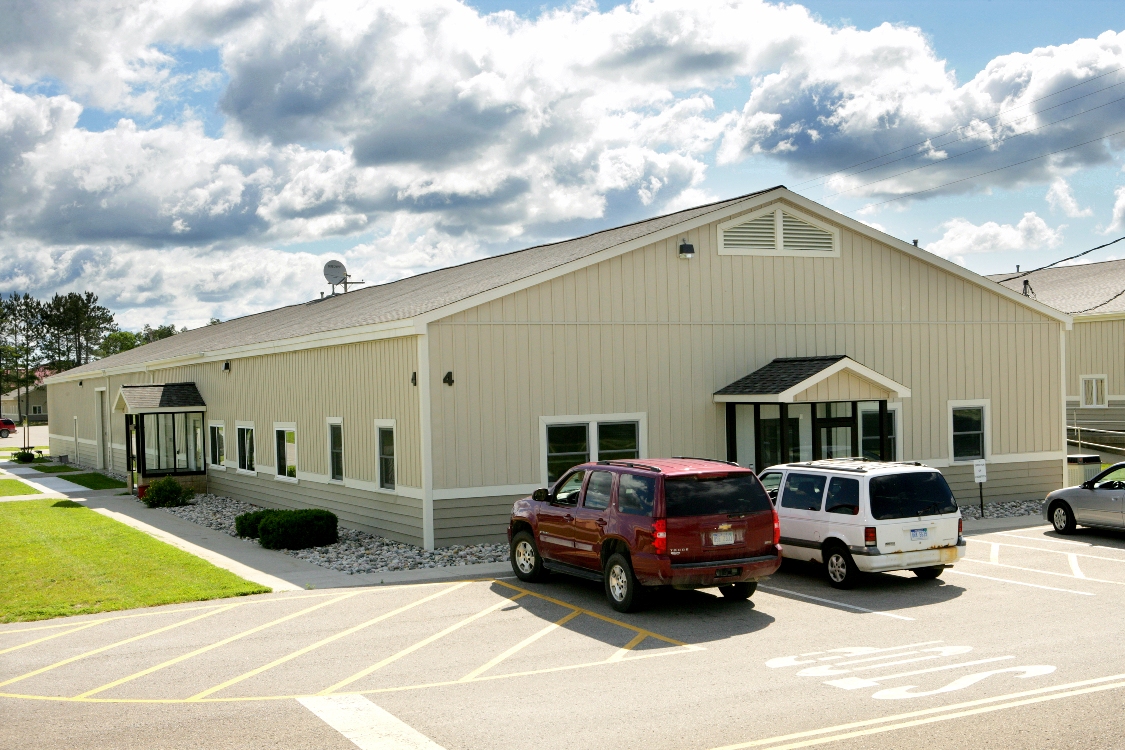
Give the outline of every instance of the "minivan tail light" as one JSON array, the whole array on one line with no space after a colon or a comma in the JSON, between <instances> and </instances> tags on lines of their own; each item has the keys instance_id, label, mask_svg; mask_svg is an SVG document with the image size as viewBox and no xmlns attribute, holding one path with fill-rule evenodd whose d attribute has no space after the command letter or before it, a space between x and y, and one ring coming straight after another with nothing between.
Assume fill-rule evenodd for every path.
<instances>
[{"instance_id":1,"label":"minivan tail light","mask_svg":"<svg viewBox=\"0 0 1125 750\"><path fill-rule=\"evenodd\" d=\"M877 542L876 527L865 527L865 546L876 546Z\"/></svg>"},{"instance_id":2,"label":"minivan tail light","mask_svg":"<svg viewBox=\"0 0 1125 750\"><path fill-rule=\"evenodd\" d=\"M959 537L963 535L963 519L959 517L958 522L958 535Z\"/></svg>"},{"instance_id":3,"label":"minivan tail light","mask_svg":"<svg viewBox=\"0 0 1125 750\"><path fill-rule=\"evenodd\" d=\"M656 519L653 523L653 543L654 549L657 554L666 554L668 549L667 544L667 527L665 519Z\"/></svg>"}]
</instances>

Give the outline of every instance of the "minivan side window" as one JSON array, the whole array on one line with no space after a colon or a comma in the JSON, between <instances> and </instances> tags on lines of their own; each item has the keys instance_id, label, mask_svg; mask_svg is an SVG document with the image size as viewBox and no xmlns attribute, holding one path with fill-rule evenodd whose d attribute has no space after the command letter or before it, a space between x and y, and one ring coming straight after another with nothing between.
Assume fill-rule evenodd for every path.
<instances>
[{"instance_id":1,"label":"minivan side window","mask_svg":"<svg viewBox=\"0 0 1125 750\"><path fill-rule=\"evenodd\" d=\"M789 473L786 478L782 495L781 507L785 508L814 511L820 511L826 478L822 476L796 473Z\"/></svg>"},{"instance_id":2,"label":"minivan side window","mask_svg":"<svg viewBox=\"0 0 1125 750\"><path fill-rule=\"evenodd\" d=\"M560 504L571 505L577 505L578 498L586 472L581 470L575 472L567 477L559 487L556 492L553 502Z\"/></svg>"},{"instance_id":3,"label":"minivan side window","mask_svg":"<svg viewBox=\"0 0 1125 750\"><path fill-rule=\"evenodd\" d=\"M766 472L761 476L760 480L771 500L775 503L781 483L782 476L782 472Z\"/></svg>"},{"instance_id":4,"label":"minivan side window","mask_svg":"<svg viewBox=\"0 0 1125 750\"><path fill-rule=\"evenodd\" d=\"M857 515L859 511L859 480L841 477L833 477L829 483L825 508L825 512L849 515Z\"/></svg>"},{"instance_id":5,"label":"minivan side window","mask_svg":"<svg viewBox=\"0 0 1125 750\"><path fill-rule=\"evenodd\" d=\"M621 474L618 483L617 504L619 513L646 516L651 516L653 512L656 482L656 477L643 476L630 474Z\"/></svg>"},{"instance_id":6,"label":"minivan side window","mask_svg":"<svg viewBox=\"0 0 1125 750\"><path fill-rule=\"evenodd\" d=\"M587 486L583 507L595 510L600 510L608 508L612 491L613 477L612 472L597 471L591 473Z\"/></svg>"}]
</instances>

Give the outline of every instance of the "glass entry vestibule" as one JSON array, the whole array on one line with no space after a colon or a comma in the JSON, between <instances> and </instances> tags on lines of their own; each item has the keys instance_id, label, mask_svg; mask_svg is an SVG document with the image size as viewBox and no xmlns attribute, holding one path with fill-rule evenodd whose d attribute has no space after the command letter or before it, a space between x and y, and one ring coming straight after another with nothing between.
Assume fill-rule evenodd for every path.
<instances>
[{"instance_id":1,"label":"glass entry vestibule","mask_svg":"<svg viewBox=\"0 0 1125 750\"><path fill-rule=\"evenodd\" d=\"M862 457L874 460L894 460L897 453L895 420L886 400L793 403L726 403L727 445L728 460L758 471L774 464L830 458Z\"/></svg>"}]
</instances>

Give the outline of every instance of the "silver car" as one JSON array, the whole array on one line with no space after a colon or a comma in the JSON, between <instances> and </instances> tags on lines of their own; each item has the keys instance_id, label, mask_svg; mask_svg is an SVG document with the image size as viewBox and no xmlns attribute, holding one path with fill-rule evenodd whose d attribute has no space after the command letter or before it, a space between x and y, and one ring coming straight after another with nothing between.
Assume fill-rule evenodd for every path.
<instances>
[{"instance_id":1,"label":"silver car","mask_svg":"<svg viewBox=\"0 0 1125 750\"><path fill-rule=\"evenodd\" d=\"M1060 489L1050 493L1044 504L1044 518L1051 523L1056 531L1061 534L1073 533L1077 525L1110 528L1125 528L1125 462L1115 464L1079 486Z\"/></svg>"}]
</instances>

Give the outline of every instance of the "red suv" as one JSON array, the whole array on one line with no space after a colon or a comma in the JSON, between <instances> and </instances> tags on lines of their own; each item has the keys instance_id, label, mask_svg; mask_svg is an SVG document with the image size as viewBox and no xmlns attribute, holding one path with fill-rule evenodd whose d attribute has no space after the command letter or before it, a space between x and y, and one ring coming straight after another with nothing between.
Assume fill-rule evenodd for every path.
<instances>
[{"instance_id":1,"label":"red suv","mask_svg":"<svg viewBox=\"0 0 1125 750\"><path fill-rule=\"evenodd\" d=\"M19 433L13 420L5 418L1 418L0 421L0 438L6 438L10 435Z\"/></svg>"},{"instance_id":2,"label":"red suv","mask_svg":"<svg viewBox=\"0 0 1125 750\"><path fill-rule=\"evenodd\" d=\"M679 588L718 587L725 597L744 600L754 593L758 580L775 572L781 564L778 517L765 489L752 471L721 461L680 457L671 459L601 461L574 466L550 490L542 489L515 503L508 531L513 571L523 581L542 580L551 571L602 581L609 604L617 611L628 612L640 605L642 587L673 586Z\"/></svg>"}]
</instances>

